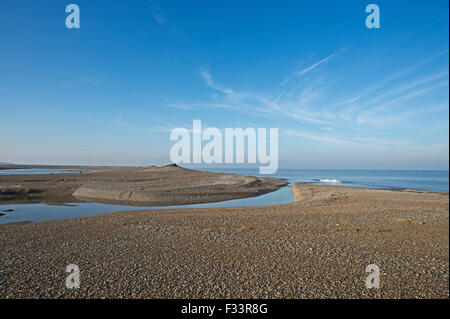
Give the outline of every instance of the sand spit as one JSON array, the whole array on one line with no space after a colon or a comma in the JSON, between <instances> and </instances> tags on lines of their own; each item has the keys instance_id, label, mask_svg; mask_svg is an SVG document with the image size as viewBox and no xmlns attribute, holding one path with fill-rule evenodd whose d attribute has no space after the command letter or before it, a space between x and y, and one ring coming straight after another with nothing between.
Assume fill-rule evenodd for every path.
<instances>
[{"instance_id":1,"label":"sand spit","mask_svg":"<svg viewBox=\"0 0 450 319\"><path fill-rule=\"evenodd\" d=\"M311 201L326 200L324 199L332 200L338 198L351 198L352 195L361 194L369 195L370 194L382 197L391 197L400 192L414 194L430 194L429 197L436 196L440 199L444 197L448 198L448 193L428 191L408 189L398 189L394 190L361 188L336 186L322 185L319 187L307 184L294 184L291 188L291 192L294 196L293 198L294 202L305 201L303 202Z\"/></svg>"},{"instance_id":2,"label":"sand spit","mask_svg":"<svg viewBox=\"0 0 450 319\"><path fill-rule=\"evenodd\" d=\"M272 206L211 209L184 209L161 211L141 211L113 213L75 219L0 227L0 298L7 298L115 298L362 298L449 298L449 198L447 193L394 191L314 185L296 185L295 192L303 198L294 203ZM81 273L81 288L72 290L65 289L66 266L71 263L79 265ZM380 289L367 289L365 285L365 267L370 264L377 264L381 270Z\"/></svg>"},{"instance_id":3,"label":"sand spit","mask_svg":"<svg viewBox=\"0 0 450 319\"><path fill-rule=\"evenodd\" d=\"M238 175L206 172L187 169L172 165L161 167L124 167L91 169L84 173L66 174L14 175L0 175L0 203L15 203L38 202L55 203L87 201L110 203L119 203L131 205L165 205L188 204L211 202L256 196L276 190L287 183L278 179L270 178L261 178Z\"/></svg>"}]
</instances>

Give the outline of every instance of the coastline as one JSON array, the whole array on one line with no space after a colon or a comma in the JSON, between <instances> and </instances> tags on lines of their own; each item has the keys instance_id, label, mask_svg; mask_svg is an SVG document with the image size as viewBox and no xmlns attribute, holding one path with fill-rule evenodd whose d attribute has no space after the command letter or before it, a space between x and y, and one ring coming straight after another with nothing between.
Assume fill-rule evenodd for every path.
<instances>
[{"instance_id":1,"label":"coastline","mask_svg":"<svg viewBox=\"0 0 450 319\"><path fill-rule=\"evenodd\" d=\"M216 173L186 169L173 164L160 167L153 166L147 167L115 167L88 169L79 173L39 174L31 175L0 175L0 204L42 203L61 204L68 202L84 202L88 201L100 203L123 204L134 206L158 206L179 205L216 202L256 196L274 191L288 184L287 182L276 178L245 176L236 174Z\"/></svg>"},{"instance_id":2,"label":"coastline","mask_svg":"<svg viewBox=\"0 0 450 319\"><path fill-rule=\"evenodd\" d=\"M34 168L28 171L21 170L12 174L0 174L0 213L4 210L0 225L5 226L19 222L39 222L49 220L67 219L107 213L113 211L200 208L248 207L272 205L281 205L292 202L300 195L302 199L305 194L297 195L295 189L301 185L309 185L318 186L318 176L338 177L341 181L337 184L323 183L320 189L324 190L329 186L335 187L336 191L341 192L347 189L380 190L414 193L437 193L448 194L448 179L446 192L435 189L443 189L442 184L432 185L425 183L417 189L396 186L411 186L415 184L405 183L411 175L406 175L406 179L397 179L393 187L383 187L384 182L372 183L369 177L373 176L373 170L343 170L347 175L339 170L283 170L273 178L257 177L257 170L215 170L211 171L187 169L172 164L161 167L99 167L89 170L86 166L81 170L66 166L71 171L70 175L65 171ZM46 183L56 184L43 195L40 190ZM34 189L24 188L17 184L24 180L30 182ZM77 186L71 188L58 181L70 181ZM147 194L135 194L134 190L146 188ZM15 186L14 192L4 196L5 188L8 193L11 188L6 185ZM310 182L294 182L310 178ZM224 179L227 183L228 189L223 188ZM241 192L243 183L247 192ZM60 195L65 190L69 192L64 196ZM142 195L147 202L139 201ZM434 190L424 190L427 185ZM219 189L211 191L219 183ZM389 173L381 176L390 178ZM352 180L356 172L357 179ZM180 175L186 175L180 181ZM264 184L263 191L258 190ZM441 178L438 174L432 177ZM81 184L89 187L78 187ZM135 199L129 196L132 192ZM419 170L419 178L423 173ZM80 190L86 192L85 197ZM101 188L95 188L99 183ZM75 193L81 196L74 197ZM363 184L374 185L370 187ZM238 181L250 181L242 183ZM161 201L161 189L163 197ZM77 174L83 172L82 176Z\"/></svg>"},{"instance_id":3,"label":"coastline","mask_svg":"<svg viewBox=\"0 0 450 319\"><path fill-rule=\"evenodd\" d=\"M89 298L377 298L449 298L449 253L448 238L449 234L448 193L428 192L408 192L335 186L323 186L299 184L293 189L304 198L288 204L253 207L177 209L118 212L79 218L0 227L0 248L3 252L0 264L6 284L0 286L1 298ZM74 292L64 288L64 267L70 263L79 264L82 274L82 287ZM365 267L375 262L382 270L381 289L369 290L364 287Z\"/></svg>"}]
</instances>

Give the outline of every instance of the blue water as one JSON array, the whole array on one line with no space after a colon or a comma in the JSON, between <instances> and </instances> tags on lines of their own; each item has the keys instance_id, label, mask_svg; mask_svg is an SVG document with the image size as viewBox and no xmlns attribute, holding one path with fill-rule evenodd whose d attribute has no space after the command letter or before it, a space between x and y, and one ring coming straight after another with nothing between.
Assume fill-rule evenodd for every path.
<instances>
[{"instance_id":1,"label":"blue water","mask_svg":"<svg viewBox=\"0 0 450 319\"><path fill-rule=\"evenodd\" d=\"M291 183L303 183L323 185L330 185L389 189L395 189L404 188L422 190L445 192L449 191L449 171L420 171L398 170L358 170L308 169L279 169L276 174L270 176L266 175L260 175L257 169L209 169L209 171L234 173L238 174L258 176L285 178ZM326 183L318 181L324 179L341 181L341 183Z\"/></svg>"},{"instance_id":2,"label":"blue water","mask_svg":"<svg viewBox=\"0 0 450 319\"><path fill-rule=\"evenodd\" d=\"M73 173L80 173L81 170L73 169L10 169L6 170L0 170L0 175L15 175L34 174L59 174L66 173L64 174Z\"/></svg>"},{"instance_id":3,"label":"blue water","mask_svg":"<svg viewBox=\"0 0 450 319\"><path fill-rule=\"evenodd\" d=\"M35 222L56 219L72 218L125 210L185 208L199 208L252 206L271 205L292 202L292 196L290 186L295 183L305 183L321 185L329 185L391 189L404 188L445 192L449 192L449 171L404 171L382 170L312 170L290 169L280 169L276 174L270 176L286 179L291 184L274 192L256 197L213 203L172 206L132 206L92 203L67 203L71 206L49 206L45 204L22 204L0 205L0 213L6 214L0 217L0 224L21 221L30 221ZM209 171L232 173L246 175L270 177L266 175L260 175L257 169L209 169ZM339 180L342 183L325 183L318 180ZM13 212L1 212L7 209L13 209Z\"/></svg>"}]
</instances>

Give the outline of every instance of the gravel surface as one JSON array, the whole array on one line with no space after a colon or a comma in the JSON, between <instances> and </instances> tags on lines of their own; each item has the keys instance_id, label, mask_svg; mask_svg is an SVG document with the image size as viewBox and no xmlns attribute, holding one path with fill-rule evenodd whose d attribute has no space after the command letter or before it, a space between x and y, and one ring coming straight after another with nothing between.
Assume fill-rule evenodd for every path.
<instances>
[{"instance_id":1,"label":"gravel surface","mask_svg":"<svg viewBox=\"0 0 450 319\"><path fill-rule=\"evenodd\" d=\"M297 202L283 205L259 207L126 212L113 213L74 219L26 224L7 225L0 228L0 298L294 298L449 298L449 229L448 194L427 192L387 191L325 186L297 185L295 189ZM381 270L380 289L367 289L365 285L365 267L370 264L377 264ZM77 264L80 270L81 289L66 289L65 284L67 275L65 271L67 264Z\"/></svg>"}]
</instances>

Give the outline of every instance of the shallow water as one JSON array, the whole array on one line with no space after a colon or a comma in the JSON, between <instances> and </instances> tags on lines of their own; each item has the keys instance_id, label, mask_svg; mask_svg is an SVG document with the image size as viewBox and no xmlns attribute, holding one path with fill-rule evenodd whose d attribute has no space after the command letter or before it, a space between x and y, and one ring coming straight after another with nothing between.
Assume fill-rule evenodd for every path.
<instances>
[{"instance_id":1,"label":"shallow water","mask_svg":"<svg viewBox=\"0 0 450 319\"><path fill-rule=\"evenodd\" d=\"M0 205L0 214L3 210L12 209L14 212L2 212L6 215L0 217L0 224L22 221L30 221L35 222L48 220L72 218L106 213L110 212L130 210L159 209L188 208L209 208L232 207L272 205L290 202L292 201L293 196L290 192L290 187L284 187L276 191L256 197L232 200L220 202L199 204L170 206L131 206L110 204L90 203L67 203L69 206L57 206L42 204L22 204Z\"/></svg>"},{"instance_id":2,"label":"shallow water","mask_svg":"<svg viewBox=\"0 0 450 319\"><path fill-rule=\"evenodd\" d=\"M78 173L78 174L82 171L78 169L9 169L7 170L0 170L0 175L16 175L33 174L31 175L38 174L59 174L66 173L64 174L73 173Z\"/></svg>"},{"instance_id":3,"label":"shallow water","mask_svg":"<svg viewBox=\"0 0 450 319\"><path fill-rule=\"evenodd\" d=\"M365 170L310 170L280 169L273 177L283 178L289 181L290 185L284 187L274 192L256 197L232 200L221 202L189 205L169 206L132 206L92 203L67 203L74 206L51 206L44 204L22 204L0 205L0 213L6 214L0 217L0 224L21 221L30 221L35 222L47 220L72 218L125 210L186 208L195 208L202 207L207 208L253 206L272 205L292 202L292 195L290 191L292 183L305 183L321 185L333 185L390 189L404 188L435 191L448 192L449 188L449 171L409 171ZM247 175L270 177L266 175L260 175L257 169L209 169L209 171L232 173ZM319 180L337 180L341 183L324 183ZM11 208L14 212L1 212ZM39 169L34 171L44 171Z\"/></svg>"}]
</instances>

